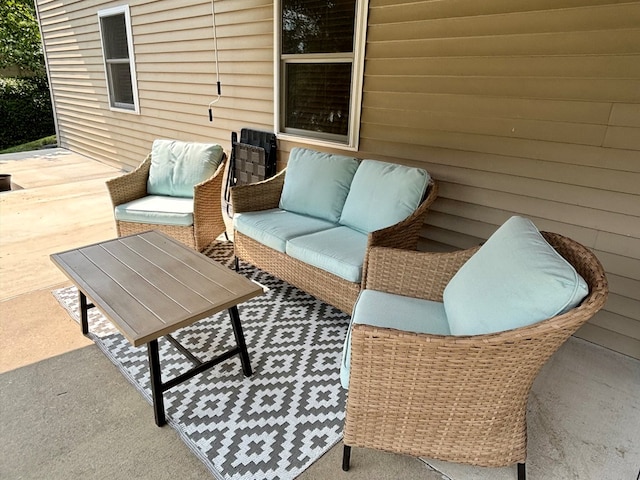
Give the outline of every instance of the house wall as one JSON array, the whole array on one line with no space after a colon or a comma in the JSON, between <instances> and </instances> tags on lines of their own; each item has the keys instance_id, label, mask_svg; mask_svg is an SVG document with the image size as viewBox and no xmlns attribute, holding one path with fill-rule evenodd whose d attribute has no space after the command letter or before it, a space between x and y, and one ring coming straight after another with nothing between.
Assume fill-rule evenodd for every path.
<instances>
[{"instance_id":1,"label":"house wall","mask_svg":"<svg viewBox=\"0 0 640 480\"><path fill-rule=\"evenodd\" d=\"M442 188L423 230L422 249L464 248L484 240L513 213L530 217L540 228L568 235L594 250L606 268L611 290L607 306L576 335L640 359L640 2L618 2L610 0L446 1L370 0L359 157L380 159L428 168ZM230 132L247 126L273 131L273 2L258 0L215 0L222 97L214 108L215 122L208 122L207 104L216 96L210 2L199 0L175 2L180 7L166 11L174 2L130 1L142 115L111 112L108 107L96 12L119 2L37 0L55 99L62 146L128 169L138 164L157 137L219 142L228 149ZM280 141L280 162L283 166L294 143Z\"/></svg>"},{"instance_id":2,"label":"house wall","mask_svg":"<svg viewBox=\"0 0 640 480\"><path fill-rule=\"evenodd\" d=\"M249 126L265 129L273 129L273 4L266 0L215 0L217 34L222 98L213 106L214 122L209 122L208 106L217 96L211 1L204 0L182 0L178 2L160 2L152 0L131 0L130 7L141 115L112 111L109 107L97 15L98 10L123 5L123 1L85 0L36 0L37 7L50 74L59 129L60 146L127 169L137 166L147 154L155 137L215 142L229 149L231 132Z\"/></svg>"}]
</instances>

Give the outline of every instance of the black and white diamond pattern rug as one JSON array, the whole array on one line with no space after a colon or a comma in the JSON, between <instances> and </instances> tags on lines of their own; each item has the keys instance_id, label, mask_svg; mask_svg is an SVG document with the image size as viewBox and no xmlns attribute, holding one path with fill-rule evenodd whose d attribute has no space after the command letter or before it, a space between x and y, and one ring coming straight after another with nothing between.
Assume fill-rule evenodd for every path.
<instances>
[{"instance_id":1,"label":"black and white diamond pattern rug","mask_svg":"<svg viewBox=\"0 0 640 480\"><path fill-rule=\"evenodd\" d=\"M341 439L346 395L340 385L339 370L342 346L348 326L349 316L270 275L245 264L241 264L241 273L267 287L269 292L238 306L254 373L249 379L243 376L240 361L236 356L164 393L167 422L218 479L294 479ZM89 311L90 337L148 401L152 403L146 346L134 348L96 308ZM226 311L176 332L173 336L204 361L235 345L231 324ZM163 382L169 380L192 366L165 338L159 340ZM75 320L79 322L78 295L75 286L53 291L54 296ZM231 242L216 242L203 253L227 266L231 265L233 248ZM149 408L149 421L153 422L153 410Z\"/></svg>"}]
</instances>

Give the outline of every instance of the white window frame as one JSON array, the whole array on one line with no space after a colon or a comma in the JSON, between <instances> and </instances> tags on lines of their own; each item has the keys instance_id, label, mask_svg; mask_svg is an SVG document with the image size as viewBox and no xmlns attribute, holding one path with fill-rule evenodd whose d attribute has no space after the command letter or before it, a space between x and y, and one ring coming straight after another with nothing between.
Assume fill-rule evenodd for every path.
<instances>
[{"instance_id":1,"label":"white window frame","mask_svg":"<svg viewBox=\"0 0 640 480\"><path fill-rule=\"evenodd\" d=\"M334 147L338 146L343 149L357 151L359 140L363 86L367 20L369 0L356 0L355 12L354 41L353 54L348 56L340 53L336 54L323 54L324 59L319 55L311 55L323 63L352 62L352 68L349 124L346 142L332 139L333 135L319 133L315 136L311 136L305 130L298 133L284 132L284 122L282 116L284 114L283 103L286 97L284 75L284 64L293 63L297 60L303 60L306 55L282 55L282 41L281 37L282 21L282 0L274 0L274 125L279 139L314 145Z\"/></svg>"},{"instance_id":2,"label":"white window frame","mask_svg":"<svg viewBox=\"0 0 640 480\"><path fill-rule=\"evenodd\" d=\"M138 114L140 113L134 53L133 40L129 5L122 5L97 11L100 39L102 48L104 69L107 86L108 101L110 110L127 113ZM125 63L124 59L115 60L107 59L102 28L102 18L117 15L124 15L127 39L128 51L128 60L125 62L129 64L129 70L131 79L133 98L133 104L123 103L119 103L112 99L113 95L113 86L108 65L110 63Z\"/></svg>"}]
</instances>

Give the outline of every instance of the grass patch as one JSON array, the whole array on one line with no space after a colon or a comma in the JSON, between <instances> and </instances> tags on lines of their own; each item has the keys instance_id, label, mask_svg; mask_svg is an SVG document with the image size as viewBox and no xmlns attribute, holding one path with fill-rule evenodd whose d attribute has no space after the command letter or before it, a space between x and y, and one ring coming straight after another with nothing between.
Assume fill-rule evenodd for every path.
<instances>
[{"instance_id":1,"label":"grass patch","mask_svg":"<svg viewBox=\"0 0 640 480\"><path fill-rule=\"evenodd\" d=\"M37 150L53 145L57 145L56 135L52 135L36 140L12 147L5 149L0 151L0 154L10 153L14 153L33 150Z\"/></svg>"}]
</instances>

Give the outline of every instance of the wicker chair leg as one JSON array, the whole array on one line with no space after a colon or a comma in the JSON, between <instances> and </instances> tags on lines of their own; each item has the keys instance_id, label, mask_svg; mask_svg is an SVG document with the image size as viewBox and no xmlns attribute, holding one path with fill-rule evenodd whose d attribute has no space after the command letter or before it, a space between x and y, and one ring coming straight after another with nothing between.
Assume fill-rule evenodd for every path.
<instances>
[{"instance_id":1,"label":"wicker chair leg","mask_svg":"<svg viewBox=\"0 0 640 480\"><path fill-rule=\"evenodd\" d=\"M518 480L526 480L526 470L525 463L518 463L517 466L518 476Z\"/></svg>"},{"instance_id":2,"label":"wicker chair leg","mask_svg":"<svg viewBox=\"0 0 640 480\"><path fill-rule=\"evenodd\" d=\"M345 471L345 472L349 470L350 466L350 461L351 447L344 444L343 451L342 470Z\"/></svg>"}]
</instances>

